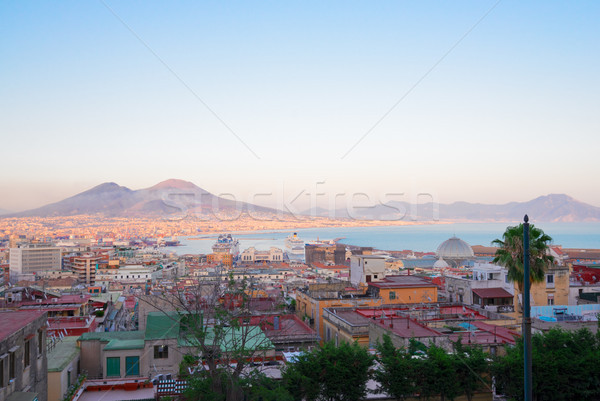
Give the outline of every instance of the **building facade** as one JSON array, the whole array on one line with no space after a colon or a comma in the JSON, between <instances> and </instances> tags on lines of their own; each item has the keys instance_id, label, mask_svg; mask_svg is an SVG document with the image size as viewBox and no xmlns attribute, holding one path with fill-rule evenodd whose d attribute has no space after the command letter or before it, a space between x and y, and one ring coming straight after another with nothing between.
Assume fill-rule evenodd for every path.
<instances>
[{"instance_id":1,"label":"building facade","mask_svg":"<svg viewBox=\"0 0 600 401\"><path fill-rule=\"evenodd\" d=\"M256 250L254 247L250 247L242 252L240 256L240 262L245 264L260 263L272 262L279 263L283 261L283 252L280 248L272 247L267 251Z\"/></svg>"},{"instance_id":2,"label":"building facade","mask_svg":"<svg viewBox=\"0 0 600 401\"><path fill-rule=\"evenodd\" d=\"M386 266L385 265L385 257L377 255L352 255L350 258L350 283L356 286L361 285L367 285L368 283L380 281L384 279Z\"/></svg>"},{"instance_id":3,"label":"building facade","mask_svg":"<svg viewBox=\"0 0 600 401\"><path fill-rule=\"evenodd\" d=\"M47 401L47 365L46 342L46 328L47 314L42 311L16 311L2 310L0 314L0 368L0 400L10 401L17 398L21 401Z\"/></svg>"},{"instance_id":4,"label":"building facade","mask_svg":"<svg viewBox=\"0 0 600 401\"><path fill-rule=\"evenodd\" d=\"M9 264L11 275L16 279L26 276L32 276L52 271L60 271L62 264L62 253L60 248L52 246L36 244L29 244L25 245L20 245L15 248L10 248Z\"/></svg>"}]
</instances>

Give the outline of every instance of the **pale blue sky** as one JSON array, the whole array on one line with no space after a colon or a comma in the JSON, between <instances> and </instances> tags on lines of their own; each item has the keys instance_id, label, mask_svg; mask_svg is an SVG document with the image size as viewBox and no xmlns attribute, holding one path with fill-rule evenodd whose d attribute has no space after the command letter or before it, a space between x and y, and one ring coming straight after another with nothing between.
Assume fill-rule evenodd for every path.
<instances>
[{"instance_id":1,"label":"pale blue sky","mask_svg":"<svg viewBox=\"0 0 600 401\"><path fill-rule=\"evenodd\" d=\"M55 201L110 180L137 190L168 178L186 179L214 193L232 192L244 199L251 192L310 191L316 181L325 181L324 190L378 194L386 192L432 192L442 202L461 200L489 203L527 200L547 193L565 193L600 207L597 154L600 147L600 2L501 1L346 158L341 157L497 3L493 1L441 2L195 2L128 2L108 1L0 2L0 208L19 210ZM120 17L260 158L256 158L120 21Z\"/></svg>"}]
</instances>

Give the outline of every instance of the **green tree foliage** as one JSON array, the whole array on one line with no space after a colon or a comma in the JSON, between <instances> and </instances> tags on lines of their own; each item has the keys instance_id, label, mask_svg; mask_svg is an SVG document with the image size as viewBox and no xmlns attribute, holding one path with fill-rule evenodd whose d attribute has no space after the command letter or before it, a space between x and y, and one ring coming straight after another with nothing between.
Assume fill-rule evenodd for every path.
<instances>
[{"instance_id":1,"label":"green tree foliage","mask_svg":"<svg viewBox=\"0 0 600 401\"><path fill-rule=\"evenodd\" d=\"M454 356L457 360L456 367L456 374L459 385L469 401L473 399L474 394L479 391L490 389L489 369L488 356L480 346L474 345L466 347L458 340L454 345Z\"/></svg>"},{"instance_id":2,"label":"green tree foliage","mask_svg":"<svg viewBox=\"0 0 600 401\"><path fill-rule=\"evenodd\" d=\"M532 339L533 385L533 392L534 400L554 400L558 401L593 400L600 400L600 371L597 366L600 359L600 343L599 338L586 329L572 332L555 328L544 334L535 334ZM505 356L497 357L492 366L492 372L498 392L504 394L513 400L523 400L523 340L519 339L514 347L509 347Z\"/></svg>"},{"instance_id":3,"label":"green tree foliage","mask_svg":"<svg viewBox=\"0 0 600 401\"><path fill-rule=\"evenodd\" d=\"M475 392L489 388L486 377L488 370L485 352L479 347L465 347L457 341L454 353L448 353L442 348L435 346L430 346L424 353L416 347L416 342L411 342L408 349L394 347L389 336L385 335L377 348L379 365L374 375L380 386L379 390L401 400L414 397L418 394L421 399L431 399L452 400L463 393L471 400Z\"/></svg>"},{"instance_id":4,"label":"green tree foliage","mask_svg":"<svg viewBox=\"0 0 600 401\"><path fill-rule=\"evenodd\" d=\"M269 378L263 374L255 371L251 376L243 379L241 385L244 390L245 397L244 399L248 401L291 401L295 400L292 396L279 380L274 380Z\"/></svg>"},{"instance_id":5,"label":"green tree foliage","mask_svg":"<svg viewBox=\"0 0 600 401\"><path fill-rule=\"evenodd\" d=\"M510 281L516 282L520 292L523 293L524 273L524 248L523 239L524 227L522 223L517 226L509 226L504 233L502 240L498 239L492 241L492 244L499 247L495 255L493 262L508 268L508 277ZM554 258L547 253L552 238L546 234L540 229L530 224L529 234L530 262L530 279L531 283L542 282L545 277L545 273L548 267L554 262Z\"/></svg>"},{"instance_id":6,"label":"green tree foliage","mask_svg":"<svg viewBox=\"0 0 600 401\"><path fill-rule=\"evenodd\" d=\"M384 392L400 400L413 396L416 392L416 377L415 364L413 360L413 356L408 350L401 348L396 348L388 335L384 335L382 343L378 344L377 349L379 355L378 358L379 365L374 374L374 377L380 385L380 392Z\"/></svg>"},{"instance_id":7,"label":"green tree foliage","mask_svg":"<svg viewBox=\"0 0 600 401\"><path fill-rule=\"evenodd\" d=\"M259 371L253 370L246 376L243 375L235 379L235 384L234 388L239 392L233 396L246 401L293 401L293 398L281 382L269 378ZM218 382L219 387L215 387L214 374L209 374L205 371L201 371L192 376L188 380L188 387L182 397L187 400L212 401L225 401L233 398L230 391L231 383L231 379L226 371L222 370L218 372L222 378Z\"/></svg>"},{"instance_id":8,"label":"green tree foliage","mask_svg":"<svg viewBox=\"0 0 600 401\"><path fill-rule=\"evenodd\" d=\"M369 354L367 350L356 343L351 344L343 343L337 348L333 343L329 342L324 345L310 352L300 355L294 363L289 364L283 373L283 379L286 387L295 400L320 401L356 401L364 399L367 393L366 384L370 377L370 371L375 358Z\"/></svg>"},{"instance_id":9,"label":"green tree foliage","mask_svg":"<svg viewBox=\"0 0 600 401\"><path fill-rule=\"evenodd\" d=\"M415 366L414 369L418 372L417 377L417 390L421 396L428 400L432 397L440 397L441 401L452 400L457 396L461 394L457 374L457 360L454 355L448 353L442 348L433 345L428 348L427 353L425 358L414 359Z\"/></svg>"}]
</instances>

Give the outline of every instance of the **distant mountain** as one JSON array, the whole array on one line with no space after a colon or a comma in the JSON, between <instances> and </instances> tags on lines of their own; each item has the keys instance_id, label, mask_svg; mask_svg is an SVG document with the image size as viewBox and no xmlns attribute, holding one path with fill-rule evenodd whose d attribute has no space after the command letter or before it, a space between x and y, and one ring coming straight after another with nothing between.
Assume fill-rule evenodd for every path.
<instances>
[{"instance_id":1,"label":"distant mountain","mask_svg":"<svg viewBox=\"0 0 600 401\"><path fill-rule=\"evenodd\" d=\"M535 221L552 222L575 222L600 221L600 208L576 200L569 196L562 194L550 194L525 202L512 202L504 204L488 204L461 202L446 204L423 203L418 205L395 201L367 208L363 207L351 209L338 209L334 211L335 218L354 218L364 220L406 220L429 221L438 219L444 221L481 222L508 221L520 221L526 213ZM317 208L317 216L325 217L330 215L329 210ZM310 209L303 213L311 216Z\"/></svg>"},{"instance_id":2,"label":"distant mountain","mask_svg":"<svg viewBox=\"0 0 600 401\"><path fill-rule=\"evenodd\" d=\"M101 184L89 190L58 202L27 211L6 215L2 217L38 217L69 216L83 214L95 215L99 214L106 217L163 217L172 218L193 215L206 219L217 218L231 218L242 212L267 215L272 214L282 214L278 210L222 198L214 195L190 182L175 179L171 179L145 189L132 190L112 182Z\"/></svg>"},{"instance_id":3,"label":"distant mountain","mask_svg":"<svg viewBox=\"0 0 600 401\"><path fill-rule=\"evenodd\" d=\"M4 209L0 209L0 215L3 215L11 213L10 211Z\"/></svg>"}]
</instances>

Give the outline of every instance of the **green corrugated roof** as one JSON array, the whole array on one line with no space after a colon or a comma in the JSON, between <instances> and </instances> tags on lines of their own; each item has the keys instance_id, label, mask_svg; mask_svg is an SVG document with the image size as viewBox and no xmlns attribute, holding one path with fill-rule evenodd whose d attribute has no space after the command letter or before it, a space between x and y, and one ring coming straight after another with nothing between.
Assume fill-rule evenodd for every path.
<instances>
[{"instance_id":1,"label":"green corrugated roof","mask_svg":"<svg viewBox=\"0 0 600 401\"><path fill-rule=\"evenodd\" d=\"M147 340L172 339L179 337L180 323L180 315L176 312L151 312L147 314L145 338Z\"/></svg>"},{"instance_id":2,"label":"green corrugated roof","mask_svg":"<svg viewBox=\"0 0 600 401\"><path fill-rule=\"evenodd\" d=\"M180 336L180 323L181 315L176 312L151 312L147 314L146 331L103 332L85 333L78 339L82 341L89 340L97 340L109 342L104 349L108 350L135 349L144 348L144 340L178 339L178 346L193 346L199 343L193 339ZM266 350L275 348L272 343L258 326L247 326L243 327L225 327L223 332L220 347L224 353L242 349L242 339L244 350ZM215 341L215 332L213 327L208 327L205 343L210 344Z\"/></svg>"},{"instance_id":3,"label":"green corrugated roof","mask_svg":"<svg viewBox=\"0 0 600 401\"><path fill-rule=\"evenodd\" d=\"M72 360L76 358L80 351L77 345L78 336L68 336L56 343L54 347L48 352L47 359L47 370L50 372L55 371L62 371Z\"/></svg>"},{"instance_id":4,"label":"green corrugated roof","mask_svg":"<svg viewBox=\"0 0 600 401\"><path fill-rule=\"evenodd\" d=\"M113 332L90 332L82 334L79 338L80 341L93 340L98 340L107 342L115 339L120 340L129 340L144 339L144 332L140 331L117 331Z\"/></svg>"},{"instance_id":5,"label":"green corrugated roof","mask_svg":"<svg viewBox=\"0 0 600 401\"><path fill-rule=\"evenodd\" d=\"M144 339L140 338L141 339L128 339L124 340L118 339L114 339L108 342L108 343L104 348L105 351L112 350L119 350L140 349L144 349Z\"/></svg>"},{"instance_id":6,"label":"green corrugated roof","mask_svg":"<svg viewBox=\"0 0 600 401\"><path fill-rule=\"evenodd\" d=\"M224 330L220 347L223 352L258 350L265 350L272 349L275 347L258 326L246 326L234 328L230 327L224 328ZM208 345L213 343L215 338L215 333L213 328L208 328L205 343Z\"/></svg>"}]
</instances>

